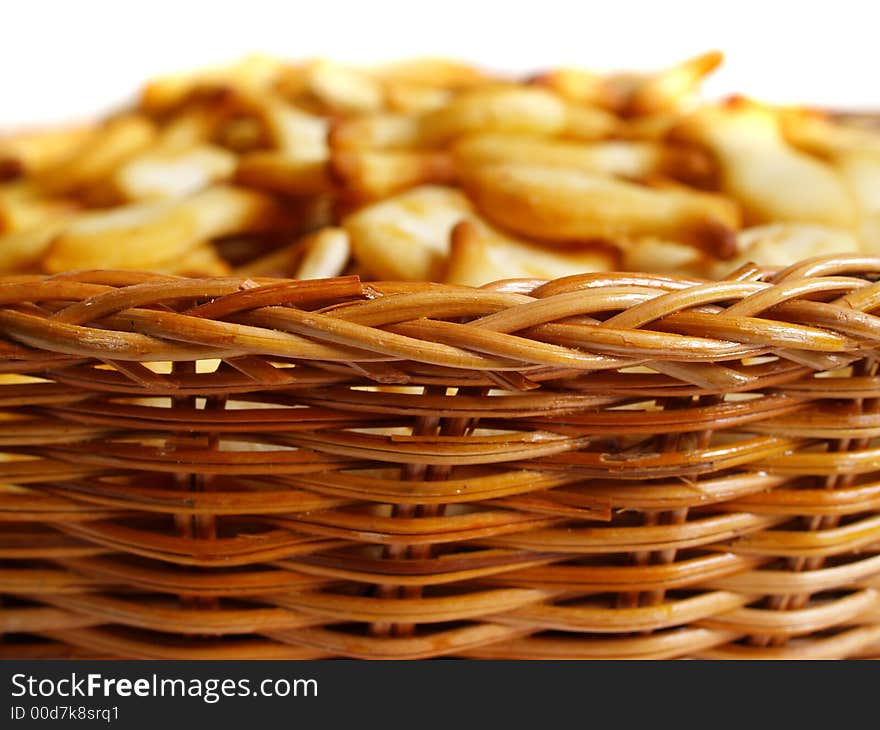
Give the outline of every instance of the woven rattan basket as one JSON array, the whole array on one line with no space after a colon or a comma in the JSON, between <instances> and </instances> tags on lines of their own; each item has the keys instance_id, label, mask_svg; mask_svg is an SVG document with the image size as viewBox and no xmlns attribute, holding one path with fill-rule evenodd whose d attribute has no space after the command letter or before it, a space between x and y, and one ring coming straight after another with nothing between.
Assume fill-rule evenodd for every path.
<instances>
[{"instance_id":1,"label":"woven rattan basket","mask_svg":"<svg viewBox=\"0 0 880 730\"><path fill-rule=\"evenodd\" d=\"M352 277L318 281L191 279L125 272L6 277L0 281L0 452L0 573L2 657L250 658L674 658L831 658L880 656L880 381L875 358L880 335L880 258L838 257L805 262L778 272L747 266L720 282L640 274L590 274L550 282L510 281L478 289L428 284L366 283Z\"/></svg>"}]
</instances>

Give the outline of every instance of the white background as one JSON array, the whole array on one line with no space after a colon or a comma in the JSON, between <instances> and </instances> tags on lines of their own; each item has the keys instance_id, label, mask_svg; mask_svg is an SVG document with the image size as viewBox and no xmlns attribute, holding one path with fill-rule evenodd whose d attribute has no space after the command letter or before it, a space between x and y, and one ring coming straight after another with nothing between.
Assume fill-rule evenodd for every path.
<instances>
[{"instance_id":1,"label":"white background","mask_svg":"<svg viewBox=\"0 0 880 730\"><path fill-rule=\"evenodd\" d=\"M467 59L498 70L523 71L565 63L597 68L654 67L712 48L724 50L728 60L706 89L712 95L741 91L770 100L880 109L880 24L876 2L849 0L812 2L657 0L604 0L600 2L437 0L433 2L377 0L312 0L305 2L158 0L131 2L100 0L0 0L0 129L86 117L127 100L146 76L231 59L259 50L292 58L321 56L364 62L414 56L443 55Z\"/></svg>"}]
</instances>

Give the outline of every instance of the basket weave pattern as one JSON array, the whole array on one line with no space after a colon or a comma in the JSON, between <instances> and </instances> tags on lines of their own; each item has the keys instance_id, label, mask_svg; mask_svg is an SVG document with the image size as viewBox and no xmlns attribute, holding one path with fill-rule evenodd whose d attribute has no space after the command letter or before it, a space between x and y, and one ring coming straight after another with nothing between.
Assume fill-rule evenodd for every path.
<instances>
[{"instance_id":1,"label":"basket weave pattern","mask_svg":"<svg viewBox=\"0 0 880 730\"><path fill-rule=\"evenodd\" d=\"M776 273L749 266L718 282L641 274L590 274L549 282L511 281L476 289L431 284L363 283L353 276L321 281L190 279L126 272L6 277L0 281L0 372L31 377L0 382L0 655L157 658L412 658L442 656L485 658L830 658L880 655L880 376L876 371L880 258L839 257L805 262Z\"/></svg>"}]
</instances>

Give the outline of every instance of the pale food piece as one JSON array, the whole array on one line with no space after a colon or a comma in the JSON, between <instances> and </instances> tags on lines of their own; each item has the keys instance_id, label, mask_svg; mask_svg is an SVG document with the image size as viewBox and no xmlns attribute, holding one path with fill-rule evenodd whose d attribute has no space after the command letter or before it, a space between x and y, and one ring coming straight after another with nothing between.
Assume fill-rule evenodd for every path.
<instances>
[{"instance_id":1,"label":"pale food piece","mask_svg":"<svg viewBox=\"0 0 880 730\"><path fill-rule=\"evenodd\" d=\"M331 172L342 188L360 198L371 199L385 197L418 185L450 182L454 176L454 167L451 157L443 152L431 150L340 150L333 153L330 164Z\"/></svg>"},{"instance_id":2,"label":"pale food piece","mask_svg":"<svg viewBox=\"0 0 880 730\"><path fill-rule=\"evenodd\" d=\"M721 107L704 107L685 119L677 130L678 134L706 147L718 160L722 190L742 204L748 224L774 222L809 222L837 227L852 228L857 224L858 214L855 200L838 173L832 166L791 146L782 135L777 118L770 110L746 101L740 101Z\"/></svg>"},{"instance_id":3,"label":"pale food piece","mask_svg":"<svg viewBox=\"0 0 880 730\"><path fill-rule=\"evenodd\" d=\"M729 272L747 263L751 262L770 267L785 267L804 259L820 255L839 253L856 253L861 251L861 245L853 233L847 230L812 224L776 223L745 229L738 234L738 255L730 261L715 264L711 272L715 278L719 278Z\"/></svg>"},{"instance_id":4,"label":"pale food piece","mask_svg":"<svg viewBox=\"0 0 880 730\"><path fill-rule=\"evenodd\" d=\"M477 287L500 279L523 278L552 279L575 274L610 270L614 265L614 259L608 252L592 249L553 250L516 239L488 226L471 221L462 221L453 228L451 235L451 247L445 279L447 283Z\"/></svg>"},{"instance_id":5,"label":"pale food piece","mask_svg":"<svg viewBox=\"0 0 880 730\"><path fill-rule=\"evenodd\" d=\"M235 178L244 185L294 195L307 195L333 191L333 185L328 175L328 165L330 150L328 142L329 122L325 119L307 112L270 95L255 96L251 95L244 100L246 105L256 116L267 133L273 149L248 152L240 157Z\"/></svg>"},{"instance_id":6,"label":"pale food piece","mask_svg":"<svg viewBox=\"0 0 880 730\"><path fill-rule=\"evenodd\" d=\"M800 109L786 109L779 112L780 123L784 135L790 143L827 160L838 172L858 204L860 221L858 230L866 252L880 252L880 134L877 130L860 128L832 119L821 113Z\"/></svg>"},{"instance_id":7,"label":"pale food piece","mask_svg":"<svg viewBox=\"0 0 880 730\"><path fill-rule=\"evenodd\" d=\"M323 160L306 160L298 155L272 151L256 151L240 156L234 179L244 186L298 196L333 192L334 185L330 177L327 162Z\"/></svg>"},{"instance_id":8,"label":"pale food piece","mask_svg":"<svg viewBox=\"0 0 880 730\"><path fill-rule=\"evenodd\" d=\"M417 58L408 60L389 63L371 69L374 75L385 82L396 82L443 89L456 89L483 84L489 81L489 76L481 70L469 64L449 59L439 58Z\"/></svg>"},{"instance_id":9,"label":"pale food piece","mask_svg":"<svg viewBox=\"0 0 880 730\"><path fill-rule=\"evenodd\" d=\"M327 160L329 149L327 140L329 128L329 122L326 118L310 113L287 102L276 95L265 93L260 94L243 92L236 95L236 101L263 126L272 148L302 160L315 161Z\"/></svg>"},{"instance_id":10,"label":"pale food piece","mask_svg":"<svg viewBox=\"0 0 880 730\"><path fill-rule=\"evenodd\" d=\"M123 199L129 201L184 197L219 182L229 181L235 171L237 162L234 154L216 145L201 144L187 149L169 149L162 147L145 152L128 161L115 171L112 179L114 188Z\"/></svg>"},{"instance_id":11,"label":"pale food piece","mask_svg":"<svg viewBox=\"0 0 880 730\"><path fill-rule=\"evenodd\" d=\"M0 273L6 274L19 272L37 267L54 239L69 223L71 216L62 216L46 219L25 229L0 235Z\"/></svg>"},{"instance_id":12,"label":"pale food piece","mask_svg":"<svg viewBox=\"0 0 880 730\"><path fill-rule=\"evenodd\" d=\"M449 249L450 232L456 223L472 215L473 209L467 198L459 190L438 186L422 186L370 205L345 218L343 226L350 237L353 255L358 264L375 278L392 280L439 281L443 273Z\"/></svg>"},{"instance_id":13,"label":"pale food piece","mask_svg":"<svg viewBox=\"0 0 880 730\"><path fill-rule=\"evenodd\" d=\"M613 115L597 109L572 106L558 96L545 89L510 85L498 85L465 91L456 96L448 105L422 117L420 121L420 143L427 145L436 145L465 134L487 131L530 134L542 136L553 136L568 133L581 138L598 138L611 135L617 125Z\"/></svg>"},{"instance_id":14,"label":"pale food piece","mask_svg":"<svg viewBox=\"0 0 880 730\"><path fill-rule=\"evenodd\" d=\"M708 269L714 259L694 247L679 242L647 237L635 239L620 239L616 242L622 253L622 270L629 271L674 274L684 274L692 276L704 277L708 276ZM725 261L719 264L719 270L723 270L725 275L731 268L731 261Z\"/></svg>"},{"instance_id":15,"label":"pale food piece","mask_svg":"<svg viewBox=\"0 0 880 730\"><path fill-rule=\"evenodd\" d=\"M35 226L47 221L68 215L78 207L71 199L46 197L38 187L28 180L16 180L8 183L0 183L0 234L19 232Z\"/></svg>"},{"instance_id":16,"label":"pale food piece","mask_svg":"<svg viewBox=\"0 0 880 730\"><path fill-rule=\"evenodd\" d=\"M880 154L853 152L842 152L835 157L834 164L842 176L858 203L860 211L860 224L858 232L865 252L880 253Z\"/></svg>"},{"instance_id":17,"label":"pale food piece","mask_svg":"<svg viewBox=\"0 0 880 730\"><path fill-rule=\"evenodd\" d=\"M106 211L97 211L79 216L54 239L42 263L48 272L94 268L148 269L188 253L199 244L220 236L271 229L278 221L281 213L272 199L258 193L231 187L217 187L202 191L186 199L143 202L122 206Z\"/></svg>"},{"instance_id":18,"label":"pale food piece","mask_svg":"<svg viewBox=\"0 0 880 730\"><path fill-rule=\"evenodd\" d=\"M429 86L401 81L387 81L385 85L385 102L389 111L407 114L418 114L439 109L446 105L453 96L453 92L448 89Z\"/></svg>"},{"instance_id":19,"label":"pale food piece","mask_svg":"<svg viewBox=\"0 0 880 730\"><path fill-rule=\"evenodd\" d=\"M108 121L92 134L66 158L43 170L35 179L44 189L53 194L64 194L78 192L103 182L122 163L150 145L156 137L156 127L149 119L136 114L125 114Z\"/></svg>"},{"instance_id":20,"label":"pale food piece","mask_svg":"<svg viewBox=\"0 0 880 730\"><path fill-rule=\"evenodd\" d=\"M384 92L380 82L363 71L339 65L322 59L309 65L306 71L306 82L309 92L317 98L323 106L333 113L344 114L355 114L379 111L384 106Z\"/></svg>"},{"instance_id":21,"label":"pale food piece","mask_svg":"<svg viewBox=\"0 0 880 730\"><path fill-rule=\"evenodd\" d=\"M329 139L331 146L335 149L377 149L418 147L421 143L421 116L417 114L383 113L368 115L339 120L330 130Z\"/></svg>"},{"instance_id":22,"label":"pale food piece","mask_svg":"<svg viewBox=\"0 0 880 730\"><path fill-rule=\"evenodd\" d=\"M348 262L351 255L351 247L348 235L344 229L333 227L328 227L307 236L302 242L303 252L295 273L295 279L318 279L334 277L341 274Z\"/></svg>"}]
</instances>

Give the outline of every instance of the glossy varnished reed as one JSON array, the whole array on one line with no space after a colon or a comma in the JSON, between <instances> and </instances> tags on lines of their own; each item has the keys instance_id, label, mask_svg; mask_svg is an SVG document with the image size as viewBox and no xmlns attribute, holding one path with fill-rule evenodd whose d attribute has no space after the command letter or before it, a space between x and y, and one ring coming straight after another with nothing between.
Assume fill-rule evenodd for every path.
<instances>
[{"instance_id":1,"label":"glossy varnished reed","mask_svg":"<svg viewBox=\"0 0 880 730\"><path fill-rule=\"evenodd\" d=\"M354 277L320 281L187 279L124 271L0 278L0 630L4 657L263 658L412 658L438 656L493 658L832 658L880 656L880 380L875 361L880 335L880 258L839 258L808 261L777 272L748 266L720 282L640 274L590 274L551 282L511 281L476 289L430 284L362 282Z\"/></svg>"}]
</instances>

